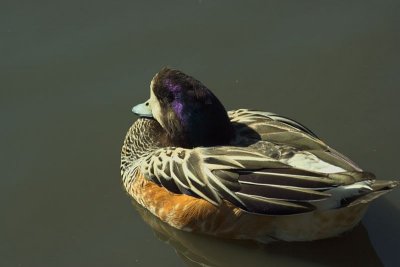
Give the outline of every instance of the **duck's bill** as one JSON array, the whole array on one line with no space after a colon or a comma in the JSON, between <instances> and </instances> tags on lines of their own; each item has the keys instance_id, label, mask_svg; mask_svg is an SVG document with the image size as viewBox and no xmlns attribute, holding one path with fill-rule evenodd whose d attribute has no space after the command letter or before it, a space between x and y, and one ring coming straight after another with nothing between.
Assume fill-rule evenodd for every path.
<instances>
[{"instance_id":1,"label":"duck's bill","mask_svg":"<svg viewBox=\"0 0 400 267\"><path fill-rule=\"evenodd\" d=\"M136 114L137 115L144 117L153 117L152 111L151 109L148 101L144 102L146 103L139 104L135 106L132 108L132 112Z\"/></svg>"}]
</instances>

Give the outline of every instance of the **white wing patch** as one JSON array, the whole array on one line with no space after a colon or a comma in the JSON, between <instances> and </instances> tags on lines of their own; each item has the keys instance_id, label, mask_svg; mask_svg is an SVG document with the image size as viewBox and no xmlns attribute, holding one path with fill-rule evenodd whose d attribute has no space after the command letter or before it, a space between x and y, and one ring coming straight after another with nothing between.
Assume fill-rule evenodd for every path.
<instances>
[{"instance_id":1,"label":"white wing patch","mask_svg":"<svg viewBox=\"0 0 400 267\"><path fill-rule=\"evenodd\" d=\"M313 154L309 152L305 151L303 151L295 154L294 156L287 159L281 159L280 161L284 163L299 169L315 172L326 173L335 173L343 172L347 171L337 166L333 165L321 160Z\"/></svg>"},{"instance_id":2,"label":"white wing patch","mask_svg":"<svg viewBox=\"0 0 400 267\"><path fill-rule=\"evenodd\" d=\"M323 210L332 209L337 208L341 206L341 201L348 198L357 196L363 194L367 192L371 192L374 190L369 186L372 182L371 180L367 180L344 186L339 186L335 188L326 191L326 193L330 193L331 197L323 201L314 204L318 209Z\"/></svg>"}]
</instances>

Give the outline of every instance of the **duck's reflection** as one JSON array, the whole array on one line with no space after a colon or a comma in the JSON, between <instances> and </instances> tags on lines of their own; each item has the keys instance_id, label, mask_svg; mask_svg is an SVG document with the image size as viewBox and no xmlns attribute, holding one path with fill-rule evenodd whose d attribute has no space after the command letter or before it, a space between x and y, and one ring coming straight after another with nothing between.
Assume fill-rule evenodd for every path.
<instances>
[{"instance_id":1,"label":"duck's reflection","mask_svg":"<svg viewBox=\"0 0 400 267\"><path fill-rule=\"evenodd\" d=\"M188 266L297 266L383 266L370 242L367 232L362 225L357 226L354 230L339 237L323 240L311 242L296 242L292 243L284 242L276 242L268 244L261 244L250 241L246 241L222 239L204 235L190 233L178 230L164 223L154 216L148 211L140 206L137 202L132 201L132 203L146 223L151 226L158 238L174 247L177 253Z\"/></svg>"}]
</instances>

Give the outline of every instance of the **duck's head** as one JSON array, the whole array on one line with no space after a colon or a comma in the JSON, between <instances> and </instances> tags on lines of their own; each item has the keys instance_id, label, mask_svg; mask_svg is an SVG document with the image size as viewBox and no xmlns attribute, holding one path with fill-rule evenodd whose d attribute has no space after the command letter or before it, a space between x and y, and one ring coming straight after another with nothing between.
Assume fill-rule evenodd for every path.
<instances>
[{"instance_id":1,"label":"duck's head","mask_svg":"<svg viewBox=\"0 0 400 267\"><path fill-rule=\"evenodd\" d=\"M221 103L213 93L204 85L199 81L177 70L167 68L163 68L160 72L155 75L150 84L150 99L146 102L133 107L132 111L139 116L148 117L152 117L157 120L169 136L174 145L184 147L210 146L223 145L228 144L232 137L233 130L225 109Z\"/></svg>"}]
</instances>

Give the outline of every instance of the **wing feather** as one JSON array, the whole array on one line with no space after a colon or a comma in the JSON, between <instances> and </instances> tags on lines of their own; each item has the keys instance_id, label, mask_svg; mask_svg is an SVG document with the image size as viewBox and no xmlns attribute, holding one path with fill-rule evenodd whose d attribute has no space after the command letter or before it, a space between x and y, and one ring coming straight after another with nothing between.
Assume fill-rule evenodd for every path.
<instances>
[{"instance_id":1,"label":"wing feather","mask_svg":"<svg viewBox=\"0 0 400 267\"><path fill-rule=\"evenodd\" d=\"M315 173L295 169L288 165L260 153L250 148L232 147L216 147L188 149L169 147L159 149L146 157L141 165L141 171L145 176L170 190L203 198L215 205L219 205L223 199L227 200L236 205L250 212L273 214L286 214L304 212L312 210L312 202L324 200L331 195L322 191L336 187L335 179Z\"/></svg>"},{"instance_id":2,"label":"wing feather","mask_svg":"<svg viewBox=\"0 0 400 267\"><path fill-rule=\"evenodd\" d=\"M241 135L241 133L245 134L247 128L251 129L257 133L260 139L253 141L255 142L260 141L292 148L292 152L304 153L306 151L313 154L324 163L341 168L345 171L355 172L362 172L361 168L347 157L338 152L330 147L322 141L305 126L289 118L268 112L258 111L243 109L231 111L228 114L232 122L238 124L236 127L237 137L238 140L245 140L244 143L248 142L245 135ZM336 171L337 168L330 169Z\"/></svg>"},{"instance_id":3,"label":"wing feather","mask_svg":"<svg viewBox=\"0 0 400 267\"><path fill-rule=\"evenodd\" d=\"M250 212L254 212L259 213L273 215L287 215L307 212L311 211L315 209L315 207L306 203L294 203L282 200L273 199L252 195L243 194L239 192L235 194L237 194L243 201Z\"/></svg>"},{"instance_id":4,"label":"wing feather","mask_svg":"<svg viewBox=\"0 0 400 267\"><path fill-rule=\"evenodd\" d=\"M261 183L257 183L245 182L241 181L241 188L239 192L244 194L262 196L282 200L294 201L299 202L306 201L306 202L322 200L329 198L332 194L329 194L310 189L298 187L291 186L275 185L270 185Z\"/></svg>"},{"instance_id":5,"label":"wing feather","mask_svg":"<svg viewBox=\"0 0 400 267\"><path fill-rule=\"evenodd\" d=\"M227 112L229 116L233 122L248 123L252 123L261 121L262 122L266 120L266 119L274 121L283 123L294 128L306 133L313 137L318 138L316 134L315 134L309 129L307 127L296 121L287 117L283 116L273 113L253 110L243 109L236 110Z\"/></svg>"},{"instance_id":6,"label":"wing feather","mask_svg":"<svg viewBox=\"0 0 400 267\"><path fill-rule=\"evenodd\" d=\"M263 169L265 170L253 171L240 171L240 180L244 182L265 184L274 185L292 186L317 190L329 189L340 184L336 181L327 177L325 177L320 174L312 173L299 170L295 169Z\"/></svg>"}]
</instances>

